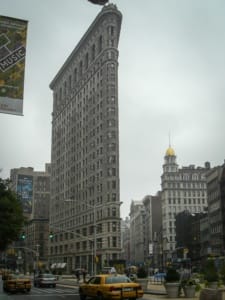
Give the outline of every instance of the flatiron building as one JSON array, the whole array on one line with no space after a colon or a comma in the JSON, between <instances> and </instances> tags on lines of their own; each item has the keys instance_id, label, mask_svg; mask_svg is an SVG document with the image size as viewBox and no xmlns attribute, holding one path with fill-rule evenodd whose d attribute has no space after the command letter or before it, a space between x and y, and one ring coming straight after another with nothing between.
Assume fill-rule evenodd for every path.
<instances>
[{"instance_id":1,"label":"flatiron building","mask_svg":"<svg viewBox=\"0 0 225 300\"><path fill-rule=\"evenodd\" d=\"M120 206L119 179L119 136L118 113L118 47L122 17L116 6L112 4L104 6L50 84L53 94L52 133L51 161L52 165L51 181L50 226L53 236L50 242L49 255L50 266L64 265L70 271L84 266L89 272L93 272L93 264L97 264L95 269L99 270L110 263L110 261L119 259L121 254Z\"/></svg>"}]
</instances>

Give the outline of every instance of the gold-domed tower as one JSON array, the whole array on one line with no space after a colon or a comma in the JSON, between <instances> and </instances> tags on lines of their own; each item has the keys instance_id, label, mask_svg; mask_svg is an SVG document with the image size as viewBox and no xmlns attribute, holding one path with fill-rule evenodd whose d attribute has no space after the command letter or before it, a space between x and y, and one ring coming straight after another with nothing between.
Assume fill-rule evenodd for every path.
<instances>
[{"instance_id":1,"label":"gold-domed tower","mask_svg":"<svg viewBox=\"0 0 225 300\"><path fill-rule=\"evenodd\" d=\"M170 144L168 148L166 151L164 159L163 171L164 173L167 172L177 172L178 168L178 166L176 162L176 157L174 149L173 149Z\"/></svg>"},{"instance_id":2,"label":"gold-domed tower","mask_svg":"<svg viewBox=\"0 0 225 300\"><path fill-rule=\"evenodd\" d=\"M173 148L170 146L169 147L166 151L166 156L175 156L175 152Z\"/></svg>"}]
</instances>

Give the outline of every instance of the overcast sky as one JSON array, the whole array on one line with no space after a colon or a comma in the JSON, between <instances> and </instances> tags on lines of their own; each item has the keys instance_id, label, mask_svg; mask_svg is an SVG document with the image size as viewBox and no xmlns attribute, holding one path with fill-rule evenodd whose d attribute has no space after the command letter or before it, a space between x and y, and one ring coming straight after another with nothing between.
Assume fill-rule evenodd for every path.
<instances>
[{"instance_id":1,"label":"overcast sky","mask_svg":"<svg viewBox=\"0 0 225 300\"><path fill-rule=\"evenodd\" d=\"M141 200L146 195L155 195L159 189L165 152L169 145L169 131L171 136L171 144L177 154L177 161L180 167L192 164L203 166L206 161L210 161L212 166L223 164L225 157L225 0L113 0L123 16L119 46L119 97L120 143L120 170L121 214L123 218L129 214L131 200ZM2 170L0 177L5 178L9 177L10 169L31 166L36 171L44 170L45 163L50 162L51 144L51 128L52 94L49 88L49 84L83 35L102 7L83 0L0 0L0 14L29 21L28 28L24 104L24 116L0 114L0 166Z\"/></svg>"}]
</instances>

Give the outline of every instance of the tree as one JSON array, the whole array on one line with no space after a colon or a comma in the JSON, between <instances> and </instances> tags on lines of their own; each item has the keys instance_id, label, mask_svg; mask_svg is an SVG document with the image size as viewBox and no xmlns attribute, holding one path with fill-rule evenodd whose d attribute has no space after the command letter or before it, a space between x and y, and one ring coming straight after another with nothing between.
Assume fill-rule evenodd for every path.
<instances>
[{"instance_id":1,"label":"tree","mask_svg":"<svg viewBox=\"0 0 225 300\"><path fill-rule=\"evenodd\" d=\"M9 180L4 180L0 178L0 250L2 251L6 249L9 244L13 241L18 240L18 238L24 223L24 219L22 206L20 201L15 193L9 189Z\"/></svg>"}]
</instances>

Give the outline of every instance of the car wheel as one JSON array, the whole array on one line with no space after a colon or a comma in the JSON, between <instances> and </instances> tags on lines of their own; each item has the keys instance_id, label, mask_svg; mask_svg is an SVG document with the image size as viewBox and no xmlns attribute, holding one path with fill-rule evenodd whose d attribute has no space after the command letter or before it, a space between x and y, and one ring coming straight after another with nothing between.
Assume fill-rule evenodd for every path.
<instances>
[{"instance_id":1,"label":"car wheel","mask_svg":"<svg viewBox=\"0 0 225 300\"><path fill-rule=\"evenodd\" d=\"M104 300L104 298L102 294L103 293L98 292L97 295L97 300Z\"/></svg>"},{"instance_id":2,"label":"car wheel","mask_svg":"<svg viewBox=\"0 0 225 300\"><path fill-rule=\"evenodd\" d=\"M86 296L81 289L79 290L80 300L85 300L86 298Z\"/></svg>"}]
</instances>

